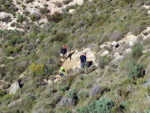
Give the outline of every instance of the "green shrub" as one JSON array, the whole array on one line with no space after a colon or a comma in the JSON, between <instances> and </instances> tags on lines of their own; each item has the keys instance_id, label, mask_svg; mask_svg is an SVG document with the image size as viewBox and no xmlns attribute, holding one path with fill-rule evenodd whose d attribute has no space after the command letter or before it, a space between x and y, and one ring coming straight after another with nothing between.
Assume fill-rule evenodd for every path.
<instances>
[{"instance_id":1,"label":"green shrub","mask_svg":"<svg viewBox=\"0 0 150 113\"><path fill-rule=\"evenodd\" d=\"M79 93L78 91L77 97L81 100L82 99L86 99L88 97L88 93L84 91L80 91Z\"/></svg>"},{"instance_id":2,"label":"green shrub","mask_svg":"<svg viewBox=\"0 0 150 113\"><path fill-rule=\"evenodd\" d=\"M63 15L61 13L57 12L56 12L52 15L48 15L46 16L48 21L52 21L56 23L61 22L59 21L63 20Z\"/></svg>"},{"instance_id":3,"label":"green shrub","mask_svg":"<svg viewBox=\"0 0 150 113\"><path fill-rule=\"evenodd\" d=\"M65 91L69 89L69 85L65 85L60 88L58 89L61 91Z\"/></svg>"},{"instance_id":4,"label":"green shrub","mask_svg":"<svg viewBox=\"0 0 150 113\"><path fill-rule=\"evenodd\" d=\"M138 43L136 44L132 47L132 55L135 59L139 59L142 55L143 45L142 45Z\"/></svg>"},{"instance_id":5,"label":"green shrub","mask_svg":"<svg viewBox=\"0 0 150 113\"><path fill-rule=\"evenodd\" d=\"M64 4L68 4L74 0L64 0L63 2Z\"/></svg>"},{"instance_id":6,"label":"green shrub","mask_svg":"<svg viewBox=\"0 0 150 113\"><path fill-rule=\"evenodd\" d=\"M149 107L145 110L144 111L143 113L150 113L150 107Z\"/></svg>"},{"instance_id":7,"label":"green shrub","mask_svg":"<svg viewBox=\"0 0 150 113\"><path fill-rule=\"evenodd\" d=\"M18 15L17 19L18 20L16 21L21 23L27 19L22 15Z\"/></svg>"},{"instance_id":8,"label":"green shrub","mask_svg":"<svg viewBox=\"0 0 150 113\"><path fill-rule=\"evenodd\" d=\"M53 43L54 41L63 42L61 41L65 42L69 34L67 33L62 33L64 32L60 33L59 33L54 36L51 40Z\"/></svg>"},{"instance_id":9,"label":"green shrub","mask_svg":"<svg viewBox=\"0 0 150 113\"><path fill-rule=\"evenodd\" d=\"M24 2L29 3L30 3L34 1L35 0L27 0Z\"/></svg>"},{"instance_id":10,"label":"green shrub","mask_svg":"<svg viewBox=\"0 0 150 113\"><path fill-rule=\"evenodd\" d=\"M103 98L98 99L100 100L96 100L92 102L91 103L84 106L82 106L76 110L78 113L110 113L111 112L111 108L114 106L114 102L113 104L112 100L107 99Z\"/></svg>"},{"instance_id":11,"label":"green shrub","mask_svg":"<svg viewBox=\"0 0 150 113\"><path fill-rule=\"evenodd\" d=\"M125 67L126 69L124 70L128 71L126 73L127 76L133 79L136 78L143 77L145 73L145 66L142 64L138 64L135 60L132 59L128 60L128 61Z\"/></svg>"},{"instance_id":12,"label":"green shrub","mask_svg":"<svg viewBox=\"0 0 150 113\"><path fill-rule=\"evenodd\" d=\"M49 13L49 10L45 7L46 8L41 8L40 11L40 13L44 15L45 14Z\"/></svg>"},{"instance_id":13,"label":"green shrub","mask_svg":"<svg viewBox=\"0 0 150 113\"><path fill-rule=\"evenodd\" d=\"M68 92L67 97L75 99L73 98L76 98L77 92L77 90L76 89L72 89Z\"/></svg>"},{"instance_id":14,"label":"green shrub","mask_svg":"<svg viewBox=\"0 0 150 113\"><path fill-rule=\"evenodd\" d=\"M109 62L109 59L106 57L99 56L98 59L98 66L103 69Z\"/></svg>"}]
</instances>

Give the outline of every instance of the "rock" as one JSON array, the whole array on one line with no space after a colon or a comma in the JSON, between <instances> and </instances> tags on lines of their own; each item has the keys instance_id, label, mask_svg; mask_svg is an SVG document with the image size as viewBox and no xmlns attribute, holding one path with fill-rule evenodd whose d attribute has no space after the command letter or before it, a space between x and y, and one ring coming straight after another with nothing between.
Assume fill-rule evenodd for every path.
<instances>
[{"instance_id":1,"label":"rock","mask_svg":"<svg viewBox=\"0 0 150 113\"><path fill-rule=\"evenodd\" d=\"M115 41L114 41L110 44L112 44L112 46L117 48L118 46L119 48L119 44Z\"/></svg>"},{"instance_id":2,"label":"rock","mask_svg":"<svg viewBox=\"0 0 150 113\"><path fill-rule=\"evenodd\" d=\"M62 107L73 106L75 104L75 100L71 98L63 97L60 102L60 104Z\"/></svg>"},{"instance_id":3,"label":"rock","mask_svg":"<svg viewBox=\"0 0 150 113\"><path fill-rule=\"evenodd\" d=\"M84 4L84 0L77 0L77 5L81 5L80 6Z\"/></svg>"},{"instance_id":4,"label":"rock","mask_svg":"<svg viewBox=\"0 0 150 113\"><path fill-rule=\"evenodd\" d=\"M38 19L42 18L41 17L41 14L40 13L36 11L32 11L31 14L32 15L33 15Z\"/></svg>"},{"instance_id":5,"label":"rock","mask_svg":"<svg viewBox=\"0 0 150 113\"><path fill-rule=\"evenodd\" d=\"M9 104L8 103L8 107L10 107L14 106L18 103L22 101L22 99L17 99L19 100L14 101Z\"/></svg>"},{"instance_id":6,"label":"rock","mask_svg":"<svg viewBox=\"0 0 150 113\"><path fill-rule=\"evenodd\" d=\"M71 14L73 14L75 11L75 9L70 9L69 12Z\"/></svg>"},{"instance_id":7,"label":"rock","mask_svg":"<svg viewBox=\"0 0 150 113\"><path fill-rule=\"evenodd\" d=\"M135 43L136 42L130 41L129 42L129 46L132 47Z\"/></svg>"},{"instance_id":8,"label":"rock","mask_svg":"<svg viewBox=\"0 0 150 113\"><path fill-rule=\"evenodd\" d=\"M20 86L18 82L13 83L10 87L9 95L10 94L15 94L20 88Z\"/></svg>"},{"instance_id":9,"label":"rock","mask_svg":"<svg viewBox=\"0 0 150 113\"><path fill-rule=\"evenodd\" d=\"M0 20L2 20L8 17L10 17L10 14L4 12L0 12Z\"/></svg>"},{"instance_id":10,"label":"rock","mask_svg":"<svg viewBox=\"0 0 150 113\"><path fill-rule=\"evenodd\" d=\"M109 53L109 51L108 50L104 51L101 55L102 56L108 55Z\"/></svg>"},{"instance_id":11,"label":"rock","mask_svg":"<svg viewBox=\"0 0 150 113\"><path fill-rule=\"evenodd\" d=\"M133 51L131 50L133 49L129 48L125 50L127 54L129 54Z\"/></svg>"},{"instance_id":12,"label":"rock","mask_svg":"<svg viewBox=\"0 0 150 113\"><path fill-rule=\"evenodd\" d=\"M52 85L53 84L52 80L49 80L47 81L48 85Z\"/></svg>"}]
</instances>

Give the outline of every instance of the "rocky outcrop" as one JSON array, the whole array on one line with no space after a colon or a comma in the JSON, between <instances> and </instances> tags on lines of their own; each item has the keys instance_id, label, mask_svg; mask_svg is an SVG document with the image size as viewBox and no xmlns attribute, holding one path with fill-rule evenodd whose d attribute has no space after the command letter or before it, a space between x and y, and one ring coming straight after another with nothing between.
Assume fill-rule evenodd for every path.
<instances>
[{"instance_id":1,"label":"rocky outcrop","mask_svg":"<svg viewBox=\"0 0 150 113\"><path fill-rule=\"evenodd\" d=\"M15 94L20 88L20 86L18 82L13 83L10 87L9 92L9 94Z\"/></svg>"},{"instance_id":2,"label":"rocky outcrop","mask_svg":"<svg viewBox=\"0 0 150 113\"><path fill-rule=\"evenodd\" d=\"M0 12L0 20L2 20L6 18L12 16L9 14L4 12Z\"/></svg>"},{"instance_id":3,"label":"rocky outcrop","mask_svg":"<svg viewBox=\"0 0 150 113\"><path fill-rule=\"evenodd\" d=\"M77 0L77 5L81 5L80 6L84 4L84 0Z\"/></svg>"}]
</instances>

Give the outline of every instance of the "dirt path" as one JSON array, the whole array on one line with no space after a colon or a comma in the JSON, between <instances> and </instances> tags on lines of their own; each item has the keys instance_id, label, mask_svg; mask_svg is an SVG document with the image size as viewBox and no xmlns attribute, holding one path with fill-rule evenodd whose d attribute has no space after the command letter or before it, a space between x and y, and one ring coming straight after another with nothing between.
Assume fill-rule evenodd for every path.
<instances>
[{"instance_id":1,"label":"dirt path","mask_svg":"<svg viewBox=\"0 0 150 113\"><path fill-rule=\"evenodd\" d=\"M95 65L96 63L95 61L96 57L95 59L95 54L90 48L86 48L81 51L75 50L75 53L72 55L71 60L66 60L62 65L65 69L66 71L71 68L73 69L77 67L80 68L80 56L84 53L86 53L87 61L87 62L92 61Z\"/></svg>"}]
</instances>

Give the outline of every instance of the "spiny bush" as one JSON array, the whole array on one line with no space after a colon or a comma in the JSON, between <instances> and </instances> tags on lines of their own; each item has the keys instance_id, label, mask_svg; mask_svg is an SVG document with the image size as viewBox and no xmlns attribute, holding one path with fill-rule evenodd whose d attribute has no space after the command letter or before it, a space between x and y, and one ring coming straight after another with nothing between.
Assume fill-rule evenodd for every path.
<instances>
[{"instance_id":1,"label":"spiny bush","mask_svg":"<svg viewBox=\"0 0 150 113\"><path fill-rule=\"evenodd\" d=\"M143 77L145 73L145 66L142 64L138 64L135 60L131 59L129 60L128 61L125 67L126 72L127 71L126 75L129 77L133 79L141 77Z\"/></svg>"},{"instance_id":2,"label":"spiny bush","mask_svg":"<svg viewBox=\"0 0 150 113\"><path fill-rule=\"evenodd\" d=\"M135 59L139 59L142 55L143 45L142 45L138 43L136 44L132 47L132 55Z\"/></svg>"},{"instance_id":3,"label":"spiny bush","mask_svg":"<svg viewBox=\"0 0 150 113\"><path fill-rule=\"evenodd\" d=\"M103 98L98 99L100 100L96 100L91 103L81 107L76 110L78 113L110 113L111 112L111 108L114 106L114 102L113 104L112 100L107 99Z\"/></svg>"}]
</instances>

